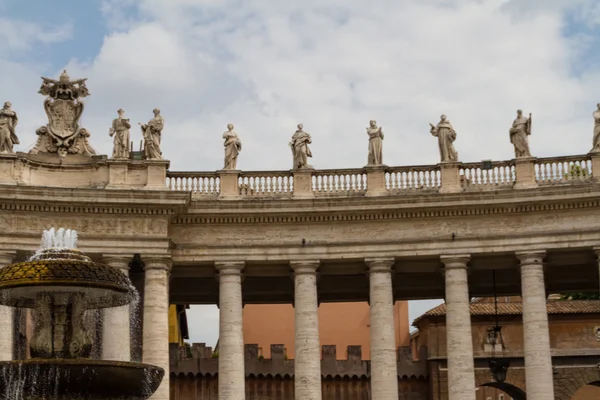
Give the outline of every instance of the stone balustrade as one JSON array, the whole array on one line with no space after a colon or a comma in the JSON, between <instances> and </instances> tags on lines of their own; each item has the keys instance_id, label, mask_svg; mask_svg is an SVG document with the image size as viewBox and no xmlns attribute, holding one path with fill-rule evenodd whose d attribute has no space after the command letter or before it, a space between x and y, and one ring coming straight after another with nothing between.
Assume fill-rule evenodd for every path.
<instances>
[{"instance_id":1,"label":"stone balustrade","mask_svg":"<svg viewBox=\"0 0 600 400\"><path fill-rule=\"evenodd\" d=\"M574 156L539 158L534 157L514 160L446 163L420 166L368 167L353 169L333 169L323 170L303 169L287 171L257 171L253 172L237 171L191 172L167 171L167 187L172 190L187 191L197 195L218 195L229 198L252 197L297 197L302 198L346 196L397 195L405 193L423 192L456 193L464 191L479 191L509 189L525 189L558 184L570 184L593 179L594 163L600 172L600 153ZM223 187L224 178L229 180L227 188Z\"/></svg>"}]
</instances>

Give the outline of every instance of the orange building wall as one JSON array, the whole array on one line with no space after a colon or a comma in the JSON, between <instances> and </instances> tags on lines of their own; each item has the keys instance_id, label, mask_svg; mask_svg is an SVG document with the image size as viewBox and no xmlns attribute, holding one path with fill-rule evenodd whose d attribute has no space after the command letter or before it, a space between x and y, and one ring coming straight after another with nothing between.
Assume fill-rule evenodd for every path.
<instances>
[{"instance_id":1,"label":"orange building wall","mask_svg":"<svg viewBox=\"0 0 600 400\"><path fill-rule=\"evenodd\" d=\"M350 345L358 345L362 346L363 359L370 359L370 327L369 306L367 302L353 303L322 303L319 308L319 325L321 345L337 345L337 359L346 359L346 348ZM294 308L289 304L270 304L268 305L244 305L243 314L244 344L258 344L264 358L270 358L270 344L284 344L288 358L294 358ZM410 342L408 312L408 302L398 301L394 307L394 317L397 346L408 346Z\"/></svg>"}]
</instances>

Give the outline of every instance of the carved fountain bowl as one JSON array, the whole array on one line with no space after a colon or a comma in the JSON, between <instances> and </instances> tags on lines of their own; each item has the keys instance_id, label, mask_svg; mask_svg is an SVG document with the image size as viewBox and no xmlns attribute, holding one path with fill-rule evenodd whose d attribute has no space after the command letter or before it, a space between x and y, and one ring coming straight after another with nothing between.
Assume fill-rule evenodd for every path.
<instances>
[{"instance_id":1,"label":"carved fountain bowl","mask_svg":"<svg viewBox=\"0 0 600 400\"><path fill-rule=\"evenodd\" d=\"M37 255L30 261L13 264L0 269L0 304L13 307L34 308L40 295L44 293L80 293L84 296L86 308L100 308L121 306L129 303L133 300L135 291L128 277L117 269L101 264L92 262L89 258L77 250L47 249Z\"/></svg>"},{"instance_id":2,"label":"carved fountain bowl","mask_svg":"<svg viewBox=\"0 0 600 400\"><path fill-rule=\"evenodd\" d=\"M140 363L84 359L31 359L27 360L0 362L0 395L0 399L17 398L25 400L42 399L72 400L79 399L120 399L137 400L147 399L157 390L164 376L164 370L159 367Z\"/></svg>"}]
</instances>

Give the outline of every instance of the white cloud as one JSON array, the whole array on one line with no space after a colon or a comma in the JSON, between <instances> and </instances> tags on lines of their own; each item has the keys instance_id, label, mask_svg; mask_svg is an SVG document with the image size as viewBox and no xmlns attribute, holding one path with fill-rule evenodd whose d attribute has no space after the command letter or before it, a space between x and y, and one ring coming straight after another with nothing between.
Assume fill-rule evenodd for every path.
<instances>
[{"instance_id":1,"label":"white cloud","mask_svg":"<svg viewBox=\"0 0 600 400\"><path fill-rule=\"evenodd\" d=\"M166 120L163 151L175 170L214 170L222 167L222 134L228 122L233 122L245 146L237 164L243 169L290 169L291 156L287 143L299 121L313 136L313 164L318 168L362 167L367 160L367 137L364 130L370 119L376 119L385 128L384 160L387 165L432 164L438 161L437 145L427 126L445 112L459 133L456 145L461 160L510 159L514 154L507 133L517 108L534 114L534 130L531 141L533 155L545 156L586 153L591 147L593 110L599 99L595 88L600 87L600 72L579 61L599 38L590 35L565 37L565 11L598 17L597 3L591 0L517 1L513 0L385 1L367 3L359 0L344 0L292 2L217 0L104 0L102 10L112 30L93 61L82 63L75 54L67 66L72 77L88 77L90 92L82 122L92 133L92 144L103 153L111 154L111 141L106 132L119 107L124 108L133 122L149 120L152 108L160 107ZM36 94L42 66L29 66L1 59L0 87L20 114L19 134L24 144L35 142L34 128L44 123L41 95ZM45 36L34 30L24 44ZM140 131L132 131L132 140L140 140ZM12 39L13 47L27 48Z\"/></svg>"},{"instance_id":2,"label":"white cloud","mask_svg":"<svg viewBox=\"0 0 600 400\"><path fill-rule=\"evenodd\" d=\"M24 51L29 49L35 44L50 44L64 41L71 37L73 33L73 28L72 24L63 24L56 27L45 27L37 23L11 18L0 17L0 52Z\"/></svg>"}]
</instances>

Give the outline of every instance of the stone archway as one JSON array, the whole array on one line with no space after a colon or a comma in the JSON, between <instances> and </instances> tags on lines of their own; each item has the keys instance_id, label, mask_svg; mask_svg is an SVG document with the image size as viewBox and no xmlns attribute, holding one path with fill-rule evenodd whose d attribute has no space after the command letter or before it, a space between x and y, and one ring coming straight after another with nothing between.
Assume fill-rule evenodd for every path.
<instances>
[{"instance_id":1,"label":"stone archway","mask_svg":"<svg viewBox=\"0 0 600 400\"><path fill-rule=\"evenodd\" d=\"M509 383L503 382L489 382L491 383L486 383L479 386L487 387L491 387L500 390L504 392L514 400L526 400L527 397L525 392L520 388Z\"/></svg>"},{"instance_id":2,"label":"stone archway","mask_svg":"<svg viewBox=\"0 0 600 400\"><path fill-rule=\"evenodd\" d=\"M555 393L555 400L571 400L575 394L585 386L588 385L598 387L600 387L600 369L596 366L578 366L574 367L559 367L555 369L554 383Z\"/></svg>"}]
</instances>

